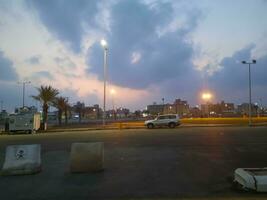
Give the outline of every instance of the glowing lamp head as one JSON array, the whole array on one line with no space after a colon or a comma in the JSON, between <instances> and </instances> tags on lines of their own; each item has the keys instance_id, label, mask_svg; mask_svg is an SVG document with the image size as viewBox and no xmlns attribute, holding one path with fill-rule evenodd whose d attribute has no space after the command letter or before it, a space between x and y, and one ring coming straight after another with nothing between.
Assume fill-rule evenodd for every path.
<instances>
[{"instance_id":1,"label":"glowing lamp head","mask_svg":"<svg viewBox=\"0 0 267 200\"><path fill-rule=\"evenodd\" d=\"M205 100L210 100L212 97L213 96L209 93L203 93L202 95L202 99Z\"/></svg>"},{"instance_id":2,"label":"glowing lamp head","mask_svg":"<svg viewBox=\"0 0 267 200\"><path fill-rule=\"evenodd\" d=\"M102 39L101 42L100 42L102 47L107 48L107 44L108 45L106 40L104 39Z\"/></svg>"},{"instance_id":3,"label":"glowing lamp head","mask_svg":"<svg viewBox=\"0 0 267 200\"><path fill-rule=\"evenodd\" d=\"M113 95L117 92L113 89L110 90L111 95Z\"/></svg>"}]
</instances>

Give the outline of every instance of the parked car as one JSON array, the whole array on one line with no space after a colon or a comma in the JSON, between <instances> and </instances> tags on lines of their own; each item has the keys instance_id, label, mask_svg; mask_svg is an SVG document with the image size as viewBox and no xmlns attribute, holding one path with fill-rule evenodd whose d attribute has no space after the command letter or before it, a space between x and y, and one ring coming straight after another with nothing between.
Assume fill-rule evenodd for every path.
<instances>
[{"instance_id":1,"label":"parked car","mask_svg":"<svg viewBox=\"0 0 267 200\"><path fill-rule=\"evenodd\" d=\"M168 126L170 128L175 128L175 127L180 125L180 120L179 115L175 114L169 114L165 115L160 115L153 120L149 120L145 121L145 126L147 126L147 128L152 128L157 127Z\"/></svg>"}]
</instances>

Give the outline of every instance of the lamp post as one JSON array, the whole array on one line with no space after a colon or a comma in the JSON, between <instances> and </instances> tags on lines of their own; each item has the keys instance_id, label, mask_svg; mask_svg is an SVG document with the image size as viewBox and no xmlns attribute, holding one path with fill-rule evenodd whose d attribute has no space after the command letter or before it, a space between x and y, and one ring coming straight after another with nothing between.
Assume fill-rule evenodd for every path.
<instances>
[{"instance_id":1,"label":"lamp post","mask_svg":"<svg viewBox=\"0 0 267 200\"><path fill-rule=\"evenodd\" d=\"M252 102L251 98L252 100L251 95L251 70L250 65L252 64L256 64L256 60L252 60L252 62L242 61L242 64L248 64L249 68L249 126L253 125L252 124L252 120L251 107L251 100Z\"/></svg>"},{"instance_id":2,"label":"lamp post","mask_svg":"<svg viewBox=\"0 0 267 200\"><path fill-rule=\"evenodd\" d=\"M115 114L115 109L114 96L116 92L113 88L112 90L111 88L110 93L112 97L112 103L113 117L114 121L116 119Z\"/></svg>"},{"instance_id":3,"label":"lamp post","mask_svg":"<svg viewBox=\"0 0 267 200\"><path fill-rule=\"evenodd\" d=\"M32 82L28 81L21 81L23 82L18 82L18 84L22 84L23 90L23 99L22 108L24 108L25 104L25 86L26 84L30 84Z\"/></svg>"},{"instance_id":4,"label":"lamp post","mask_svg":"<svg viewBox=\"0 0 267 200\"><path fill-rule=\"evenodd\" d=\"M164 114L164 100L166 99L162 98L162 114Z\"/></svg>"},{"instance_id":5,"label":"lamp post","mask_svg":"<svg viewBox=\"0 0 267 200\"><path fill-rule=\"evenodd\" d=\"M106 41L107 40L102 39L101 42L101 44L104 50L104 92L103 107L103 126L105 126L106 120L106 86L107 70L107 57L108 45Z\"/></svg>"},{"instance_id":6,"label":"lamp post","mask_svg":"<svg viewBox=\"0 0 267 200\"><path fill-rule=\"evenodd\" d=\"M3 100L0 101L1 105L1 109L0 112L4 111L3 110Z\"/></svg>"}]
</instances>

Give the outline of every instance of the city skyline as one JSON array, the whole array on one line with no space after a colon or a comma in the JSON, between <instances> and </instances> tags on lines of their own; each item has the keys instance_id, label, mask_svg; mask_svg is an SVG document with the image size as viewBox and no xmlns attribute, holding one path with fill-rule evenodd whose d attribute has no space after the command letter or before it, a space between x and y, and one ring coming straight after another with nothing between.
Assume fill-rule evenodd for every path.
<instances>
[{"instance_id":1,"label":"city skyline","mask_svg":"<svg viewBox=\"0 0 267 200\"><path fill-rule=\"evenodd\" d=\"M26 86L26 105L33 105L37 104L29 96L37 94L35 88L42 84L55 86L60 91L62 96L70 97L70 102L82 101L88 105L99 104L102 108L103 86L103 51L100 44L100 39L105 38L109 44L108 61L108 91L114 89L116 93L113 98L109 91L107 100L108 108L112 108L112 97L116 104L133 110L144 109L146 105L155 101L160 102L163 97L167 102L177 97L188 100L190 106L202 103L201 95L204 91L213 93L213 103L223 100L227 102L239 103L248 102L248 67L240 62L256 59L258 64L252 66L252 101L257 102L261 101L263 105L267 104L266 90L267 86L267 80L264 76L267 72L267 21L262 19L267 18L267 2L263 0L251 1L210 1L206 0L198 1L104 1L71 1L67 3L60 1L36 1L0 1L0 98L8 112L22 104L22 88L17 82L27 80L32 82Z\"/></svg>"}]
</instances>

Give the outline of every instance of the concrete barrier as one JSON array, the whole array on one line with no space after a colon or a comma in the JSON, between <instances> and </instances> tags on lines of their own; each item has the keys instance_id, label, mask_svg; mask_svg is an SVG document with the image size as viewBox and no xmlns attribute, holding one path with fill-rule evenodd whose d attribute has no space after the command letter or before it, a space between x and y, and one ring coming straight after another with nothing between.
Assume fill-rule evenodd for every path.
<instances>
[{"instance_id":1,"label":"concrete barrier","mask_svg":"<svg viewBox=\"0 0 267 200\"><path fill-rule=\"evenodd\" d=\"M101 141L96 143L74 143L71 145L70 164L70 171L74 173L89 172L96 172L101 171L103 170L104 160L104 145Z\"/></svg>"},{"instance_id":2,"label":"concrete barrier","mask_svg":"<svg viewBox=\"0 0 267 200\"><path fill-rule=\"evenodd\" d=\"M234 177L234 182L239 184L244 190L254 190L258 192L267 192L267 168L239 168L235 170Z\"/></svg>"},{"instance_id":3,"label":"concrete barrier","mask_svg":"<svg viewBox=\"0 0 267 200\"><path fill-rule=\"evenodd\" d=\"M37 144L32 144L34 145L13 145L7 146L6 151L4 164L1 173L3 175L21 175L32 174L37 173L41 171L41 146Z\"/></svg>"}]
</instances>

